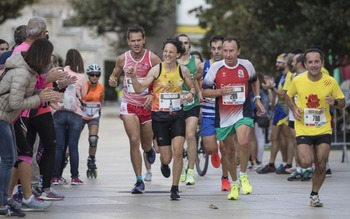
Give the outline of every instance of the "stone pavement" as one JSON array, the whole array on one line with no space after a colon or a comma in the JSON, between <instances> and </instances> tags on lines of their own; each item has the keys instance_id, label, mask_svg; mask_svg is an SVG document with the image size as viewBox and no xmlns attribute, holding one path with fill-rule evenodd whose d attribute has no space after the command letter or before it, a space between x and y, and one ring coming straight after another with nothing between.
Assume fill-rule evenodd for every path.
<instances>
[{"instance_id":1,"label":"stone pavement","mask_svg":"<svg viewBox=\"0 0 350 219\"><path fill-rule=\"evenodd\" d=\"M220 191L221 183L220 179L221 173L220 169L214 169L210 164L207 174L203 177L196 176L196 183L193 187L180 184L181 201L170 201L170 195L171 177L167 179L163 177L160 171L160 163L158 158L152 167L153 173L152 182L146 182L146 190L144 194L134 195L130 194L135 178L129 157L128 139L125 134L122 122L119 118L119 108L115 106L106 106L103 110L103 116L101 122L97 155L98 179L86 179L86 162L88 150L87 129L83 131L80 143L80 175L85 184L78 186L64 185L55 187L55 189L65 194L66 198L62 201L54 202L52 207L45 212L28 212L26 218L47 219L105 219L118 218L127 219L131 218L148 219L163 218L170 219L174 218L193 219L210 218L214 219L223 218L256 218L260 219L287 218L350 218L350 163L341 163L342 150L331 150L330 163L333 173L332 178L327 178L320 192L320 197L324 204L324 208L313 208L309 206L309 196L311 189L311 182L287 182L287 175L280 175L274 174L260 175L253 171L248 172L253 189L253 193L249 195L241 195L240 200L227 200L227 192ZM65 179L70 179L69 164L64 173ZM264 163L268 162L270 152L266 151L264 155ZM211 204L215 205L218 209L209 208ZM279 154L276 163L280 163L281 159Z\"/></svg>"}]
</instances>

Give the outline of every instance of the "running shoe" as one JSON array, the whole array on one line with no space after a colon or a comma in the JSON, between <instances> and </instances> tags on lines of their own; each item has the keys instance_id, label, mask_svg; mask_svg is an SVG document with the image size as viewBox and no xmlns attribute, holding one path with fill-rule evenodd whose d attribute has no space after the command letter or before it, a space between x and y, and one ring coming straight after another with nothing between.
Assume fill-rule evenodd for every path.
<instances>
[{"instance_id":1,"label":"running shoe","mask_svg":"<svg viewBox=\"0 0 350 219\"><path fill-rule=\"evenodd\" d=\"M271 167L268 163L264 168L257 170L257 173L262 174L272 173L276 172L276 169L274 165L272 166Z\"/></svg>"},{"instance_id":2,"label":"running shoe","mask_svg":"<svg viewBox=\"0 0 350 219\"><path fill-rule=\"evenodd\" d=\"M146 175L145 176L144 181L151 181L152 179L152 172L151 171L147 171Z\"/></svg>"},{"instance_id":3,"label":"running shoe","mask_svg":"<svg viewBox=\"0 0 350 219\"><path fill-rule=\"evenodd\" d=\"M326 178L330 178L332 176L332 172L331 169L327 169L326 172Z\"/></svg>"},{"instance_id":4,"label":"running shoe","mask_svg":"<svg viewBox=\"0 0 350 219\"><path fill-rule=\"evenodd\" d=\"M221 160L218 150L217 152L211 155L211 162L213 167L215 168L219 168L221 164Z\"/></svg>"},{"instance_id":5,"label":"running shoe","mask_svg":"<svg viewBox=\"0 0 350 219\"><path fill-rule=\"evenodd\" d=\"M222 177L221 182L222 182L221 191L230 191L231 189L231 187L229 179L223 178Z\"/></svg>"},{"instance_id":6,"label":"running shoe","mask_svg":"<svg viewBox=\"0 0 350 219\"><path fill-rule=\"evenodd\" d=\"M52 180L52 185L59 185L59 183L60 179L56 177L53 177Z\"/></svg>"},{"instance_id":7,"label":"running shoe","mask_svg":"<svg viewBox=\"0 0 350 219\"><path fill-rule=\"evenodd\" d=\"M176 200L180 200L181 199L179 193L178 189L171 189L170 199L174 201Z\"/></svg>"},{"instance_id":8,"label":"running shoe","mask_svg":"<svg viewBox=\"0 0 350 219\"><path fill-rule=\"evenodd\" d=\"M17 202L16 199L15 201L12 195L11 197L7 199L7 203L11 208L15 210L20 211L22 207L22 199L21 202Z\"/></svg>"},{"instance_id":9,"label":"running shoe","mask_svg":"<svg viewBox=\"0 0 350 219\"><path fill-rule=\"evenodd\" d=\"M180 175L180 182L185 182L187 177L186 170Z\"/></svg>"},{"instance_id":10,"label":"running shoe","mask_svg":"<svg viewBox=\"0 0 350 219\"><path fill-rule=\"evenodd\" d=\"M249 181L248 176L249 175L242 175L241 177L240 175L239 181L240 179L241 189L243 194L251 194L253 190L253 189Z\"/></svg>"},{"instance_id":11,"label":"running shoe","mask_svg":"<svg viewBox=\"0 0 350 219\"><path fill-rule=\"evenodd\" d=\"M23 199L22 206L22 210L25 211L43 211L50 207L52 204L52 202L45 202L37 198L33 195L27 200Z\"/></svg>"},{"instance_id":12,"label":"running shoe","mask_svg":"<svg viewBox=\"0 0 350 219\"><path fill-rule=\"evenodd\" d=\"M231 188L231 190L229 194L228 195L228 199L231 200L238 200L239 198L239 191L240 189L238 184L233 184Z\"/></svg>"},{"instance_id":13,"label":"running shoe","mask_svg":"<svg viewBox=\"0 0 350 219\"><path fill-rule=\"evenodd\" d=\"M149 164L153 164L155 162L156 156L156 152L154 148L155 147L151 147L151 150L149 152L145 152L146 156L146 160L147 160Z\"/></svg>"},{"instance_id":14,"label":"running shoe","mask_svg":"<svg viewBox=\"0 0 350 219\"><path fill-rule=\"evenodd\" d=\"M78 177L73 177L75 178L71 178L71 185L82 185L83 184L83 180L82 182Z\"/></svg>"},{"instance_id":15,"label":"running shoe","mask_svg":"<svg viewBox=\"0 0 350 219\"><path fill-rule=\"evenodd\" d=\"M300 181L302 178L302 174L297 171L295 171L286 179L289 181Z\"/></svg>"},{"instance_id":16,"label":"running shoe","mask_svg":"<svg viewBox=\"0 0 350 219\"><path fill-rule=\"evenodd\" d=\"M9 217L11 216L16 217L25 217L25 214L20 210L13 209L11 206L5 206L4 208L0 208L0 215L1 215Z\"/></svg>"},{"instance_id":17,"label":"running shoe","mask_svg":"<svg viewBox=\"0 0 350 219\"><path fill-rule=\"evenodd\" d=\"M166 178L169 178L171 171L169 167L169 165L164 165L162 162L161 164L161 171L162 175Z\"/></svg>"},{"instance_id":18,"label":"running shoe","mask_svg":"<svg viewBox=\"0 0 350 219\"><path fill-rule=\"evenodd\" d=\"M36 197L37 197L41 196L42 192L42 188L37 185L32 185L32 194Z\"/></svg>"},{"instance_id":19,"label":"running shoe","mask_svg":"<svg viewBox=\"0 0 350 219\"><path fill-rule=\"evenodd\" d=\"M309 181L311 179L312 175L312 170L308 169L306 169L302 174L301 182L302 181Z\"/></svg>"},{"instance_id":20,"label":"running shoe","mask_svg":"<svg viewBox=\"0 0 350 219\"><path fill-rule=\"evenodd\" d=\"M185 184L186 182L186 185L193 185L195 184L195 180L193 174L194 174L194 170L192 169L188 169L187 172Z\"/></svg>"},{"instance_id":21,"label":"running shoe","mask_svg":"<svg viewBox=\"0 0 350 219\"><path fill-rule=\"evenodd\" d=\"M66 197L65 196L61 194L54 190L55 189L50 188L50 189L46 191L44 190L39 197L39 199L46 201L55 201L62 200Z\"/></svg>"},{"instance_id":22,"label":"running shoe","mask_svg":"<svg viewBox=\"0 0 350 219\"><path fill-rule=\"evenodd\" d=\"M145 185L143 181L138 181L134 184L134 188L131 190L131 194L142 194L145 189Z\"/></svg>"},{"instance_id":23,"label":"running shoe","mask_svg":"<svg viewBox=\"0 0 350 219\"><path fill-rule=\"evenodd\" d=\"M61 177L59 181L59 185L68 185L68 183L66 179L62 177Z\"/></svg>"},{"instance_id":24,"label":"running shoe","mask_svg":"<svg viewBox=\"0 0 350 219\"><path fill-rule=\"evenodd\" d=\"M323 203L320 201L319 196L320 195L310 195L310 206L313 207L323 207Z\"/></svg>"},{"instance_id":25,"label":"running shoe","mask_svg":"<svg viewBox=\"0 0 350 219\"><path fill-rule=\"evenodd\" d=\"M287 165L283 166L282 164L276 169L275 173L278 174L290 174L290 173L286 171Z\"/></svg>"}]
</instances>

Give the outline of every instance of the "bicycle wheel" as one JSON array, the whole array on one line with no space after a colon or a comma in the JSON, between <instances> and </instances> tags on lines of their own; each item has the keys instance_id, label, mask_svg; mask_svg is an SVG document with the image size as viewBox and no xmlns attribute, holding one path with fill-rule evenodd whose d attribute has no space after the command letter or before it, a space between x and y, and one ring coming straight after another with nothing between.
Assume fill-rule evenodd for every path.
<instances>
[{"instance_id":1,"label":"bicycle wheel","mask_svg":"<svg viewBox=\"0 0 350 219\"><path fill-rule=\"evenodd\" d=\"M196 165L196 169L199 176L204 176L206 173L208 168L209 158L208 154L206 154L201 136L201 131L197 129L196 136L197 151L196 162L195 160Z\"/></svg>"}]
</instances>

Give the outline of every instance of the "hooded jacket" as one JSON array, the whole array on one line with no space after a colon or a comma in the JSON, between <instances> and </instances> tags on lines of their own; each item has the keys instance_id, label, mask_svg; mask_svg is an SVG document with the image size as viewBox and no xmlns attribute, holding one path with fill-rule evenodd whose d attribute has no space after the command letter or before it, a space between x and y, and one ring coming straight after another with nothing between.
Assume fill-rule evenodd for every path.
<instances>
[{"instance_id":1,"label":"hooded jacket","mask_svg":"<svg viewBox=\"0 0 350 219\"><path fill-rule=\"evenodd\" d=\"M37 80L36 78L37 72L30 68L23 58L22 53L17 53L6 60L5 67L9 70L0 82L0 119L11 123L18 117L22 110L27 109L33 108L40 104L40 98L38 94L34 94L34 88Z\"/></svg>"}]
</instances>

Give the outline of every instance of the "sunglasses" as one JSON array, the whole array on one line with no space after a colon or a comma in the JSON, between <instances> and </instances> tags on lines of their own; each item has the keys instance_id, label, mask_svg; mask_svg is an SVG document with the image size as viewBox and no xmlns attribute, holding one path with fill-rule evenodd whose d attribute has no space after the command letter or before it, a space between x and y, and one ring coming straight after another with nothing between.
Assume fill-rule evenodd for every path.
<instances>
[{"instance_id":1,"label":"sunglasses","mask_svg":"<svg viewBox=\"0 0 350 219\"><path fill-rule=\"evenodd\" d=\"M90 77L100 77L102 75L98 74L89 74Z\"/></svg>"}]
</instances>

